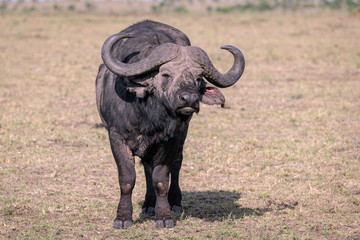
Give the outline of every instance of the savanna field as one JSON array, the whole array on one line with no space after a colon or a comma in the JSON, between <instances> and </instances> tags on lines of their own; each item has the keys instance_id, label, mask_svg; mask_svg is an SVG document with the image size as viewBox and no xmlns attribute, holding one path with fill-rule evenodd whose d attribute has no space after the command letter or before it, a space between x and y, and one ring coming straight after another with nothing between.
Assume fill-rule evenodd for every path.
<instances>
[{"instance_id":1,"label":"savanna field","mask_svg":"<svg viewBox=\"0 0 360 240\"><path fill-rule=\"evenodd\" d=\"M83 2L35 3L10 3L0 13L0 239L237 239L360 239L360 15L349 11L318 8L292 11L275 10L262 12L216 11L216 4L207 7L205 3L189 3L175 11L158 9L153 3L101 2L89 4ZM207 52L216 67L223 72L229 69L233 60L231 55L219 47L230 43L242 50L246 60L245 74L236 85L222 91L226 98L225 108L202 105L200 113L193 116L185 146L183 166L180 175L180 182L183 193L183 212L175 215L176 225L173 229L155 230L154 217L140 214L145 194L145 176L138 158L136 163L137 179L133 194L134 224L129 230L113 230L113 226L119 195L117 171L111 152L106 131L101 126L95 103L95 79L101 59L100 54L101 47L106 38L134 23L145 19L160 21L182 30L189 38L194 46L199 46Z\"/></svg>"}]
</instances>

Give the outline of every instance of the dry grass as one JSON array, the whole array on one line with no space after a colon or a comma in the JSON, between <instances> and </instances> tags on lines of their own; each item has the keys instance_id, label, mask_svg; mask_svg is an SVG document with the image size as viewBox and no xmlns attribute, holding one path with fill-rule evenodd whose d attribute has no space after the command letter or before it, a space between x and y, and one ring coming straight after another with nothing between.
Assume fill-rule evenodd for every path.
<instances>
[{"instance_id":1,"label":"dry grass","mask_svg":"<svg viewBox=\"0 0 360 240\"><path fill-rule=\"evenodd\" d=\"M15 239L285 239L360 239L360 22L358 17L341 12L321 12L281 13L213 15L136 14L86 13L79 14L68 12L49 14L38 10L31 13L6 13L0 16L0 203L0 237ZM135 226L126 231L112 230L112 224L119 196L116 168L112 158L105 130L95 126L100 122L95 105L94 82L100 60L100 48L106 37L144 18L162 21L179 28L187 34L194 44L207 51L217 67L225 71L233 61L228 53L218 49L223 44L233 44L242 50L247 60L246 71L241 81L232 88L224 89L228 108L202 106L202 111L192 121L185 149L185 158L181 174L181 183L184 194L184 212L176 217L177 225L174 229L155 230L154 219L139 215L141 203L145 193L145 183L142 167L137 165L137 182L133 198Z\"/></svg>"}]
</instances>

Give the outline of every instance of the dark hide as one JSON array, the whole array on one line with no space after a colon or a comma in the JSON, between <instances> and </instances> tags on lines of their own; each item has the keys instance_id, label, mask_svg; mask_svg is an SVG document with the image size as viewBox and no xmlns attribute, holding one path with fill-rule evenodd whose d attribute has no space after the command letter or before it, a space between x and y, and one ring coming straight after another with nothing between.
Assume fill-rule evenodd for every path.
<instances>
[{"instance_id":1,"label":"dark hide","mask_svg":"<svg viewBox=\"0 0 360 240\"><path fill-rule=\"evenodd\" d=\"M114 225L115 228L126 228L132 225L132 209L131 196L136 177L134 156L140 157L144 166L147 186L147 190L142 212L156 215L156 227L173 227L174 223L171 214L171 209L181 211L181 192L179 186L179 172L181 167L183 147L192 113L199 111L199 101L209 104L224 104L225 100L219 89L203 80L203 66L197 62L193 46L179 49L177 58L160 66L142 75L127 77L115 74L104 65L100 66L96 82L96 97L98 110L102 121L108 131L111 148L118 168L121 196ZM163 44L170 43L182 46L190 46L190 42L186 35L174 28L167 25L150 21L146 21L135 24L121 32L130 34L134 37L119 40L112 48L111 53L122 63L135 63L145 58L157 47ZM169 186L169 176L171 176L171 185Z\"/></svg>"}]
</instances>

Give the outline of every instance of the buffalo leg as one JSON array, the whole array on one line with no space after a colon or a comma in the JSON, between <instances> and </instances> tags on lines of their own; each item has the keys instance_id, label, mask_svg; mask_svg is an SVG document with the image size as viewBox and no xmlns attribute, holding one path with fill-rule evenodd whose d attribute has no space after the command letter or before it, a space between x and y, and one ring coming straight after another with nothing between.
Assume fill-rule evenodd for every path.
<instances>
[{"instance_id":1,"label":"buffalo leg","mask_svg":"<svg viewBox=\"0 0 360 240\"><path fill-rule=\"evenodd\" d=\"M170 206L168 201L169 179L169 167L165 165L159 165L154 168L152 176L153 186L155 190L156 196L155 217L156 215L156 228L161 228L166 227L170 228L174 226L174 222L171 215Z\"/></svg>"},{"instance_id":2,"label":"buffalo leg","mask_svg":"<svg viewBox=\"0 0 360 240\"><path fill-rule=\"evenodd\" d=\"M112 152L114 156L118 169L118 173L120 189L120 200L118 205L117 214L116 218L114 222L114 228L118 229L131 227L132 223L132 216L133 212L132 201L131 197L133 188L134 188L136 176L135 167L135 162L134 157L129 147L122 142L117 133L110 133L109 135Z\"/></svg>"},{"instance_id":3,"label":"buffalo leg","mask_svg":"<svg viewBox=\"0 0 360 240\"><path fill-rule=\"evenodd\" d=\"M142 207L142 213L144 214L148 214L151 216L155 215L155 211L156 197L155 191L152 182L152 176L153 170L152 165L145 161L141 162L143 163L146 181L146 192L145 199L144 203Z\"/></svg>"},{"instance_id":4,"label":"buffalo leg","mask_svg":"<svg viewBox=\"0 0 360 240\"><path fill-rule=\"evenodd\" d=\"M179 182L179 174L182 162L183 157L181 152L178 157L171 167L171 183L168 196L168 200L171 207L174 212L181 212L182 208L181 202L182 198L181 189L180 191Z\"/></svg>"}]
</instances>

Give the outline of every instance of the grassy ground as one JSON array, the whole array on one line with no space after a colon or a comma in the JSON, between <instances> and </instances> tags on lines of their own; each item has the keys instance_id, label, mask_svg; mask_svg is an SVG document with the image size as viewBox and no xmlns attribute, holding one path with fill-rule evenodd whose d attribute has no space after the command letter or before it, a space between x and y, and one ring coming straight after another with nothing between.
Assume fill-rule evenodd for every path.
<instances>
[{"instance_id":1,"label":"grassy ground","mask_svg":"<svg viewBox=\"0 0 360 240\"><path fill-rule=\"evenodd\" d=\"M272 12L260 14L154 14L150 13L116 14L108 12L83 13L63 12L51 14L37 10L29 13L3 13L0 19L0 238L21 239L360 239L360 18L340 11L328 12L317 11L290 13ZM201 113L193 117L185 149L181 178L184 212L176 216L175 229L156 230L153 218L140 215L141 203L145 193L145 181L141 164L137 165L137 181L133 197L135 226L125 231L112 229L119 193L116 168L110 150L105 130L97 127L100 122L95 105L94 81L100 62L100 47L108 36L144 18L162 21L181 29L189 36L193 44L206 50L216 66L224 72L231 66L232 56L218 48L228 43L237 46L243 51L247 61L245 74L239 83L223 92L227 99L227 109L203 105Z\"/></svg>"}]
</instances>

